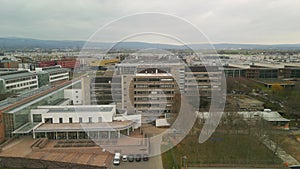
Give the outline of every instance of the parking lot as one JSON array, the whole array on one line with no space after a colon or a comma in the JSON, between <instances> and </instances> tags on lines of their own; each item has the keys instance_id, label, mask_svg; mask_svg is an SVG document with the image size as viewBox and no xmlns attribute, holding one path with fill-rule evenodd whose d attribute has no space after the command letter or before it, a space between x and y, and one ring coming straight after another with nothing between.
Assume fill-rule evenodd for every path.
<instances>
[{"instance_id":1,"label":"parking lot","mask_svg":"<svg viewBox=\"0 0 300 169\"><path fill-rule=\"evenodd\" d=\"M163 169L163 167L161 165L161 161L158 160L161 160L160 156L156 156L154 157L150 157L148 161L143 161L143 159L139 162L133 161L135 162L125 162L121 161L120 164L121 165L116 166L111 162L109 169L132 169L136 168L141 169Z\"/></svg>"}]
</instances>

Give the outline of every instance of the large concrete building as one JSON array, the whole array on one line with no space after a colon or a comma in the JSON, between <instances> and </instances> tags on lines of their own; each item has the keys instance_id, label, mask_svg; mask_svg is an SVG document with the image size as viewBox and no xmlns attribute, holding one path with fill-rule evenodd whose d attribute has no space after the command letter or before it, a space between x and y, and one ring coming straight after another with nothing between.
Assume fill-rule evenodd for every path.
<instances>
[{"instance_id":1,"label":"large concrete building","mask_svg":"<svg viewBox=\"0 0 300 169\"><path fill-rule=\"evenodd\" d=\"M96 77L92 79L91 78L91 83L90 92L91 92L90 96L91 100L91 104L95 105L96 104L100 105L103 104L108 104L113 103L117 104L118 108L121 108L122 96L122 91L121 76L117 76L113 78L114 77L109 76L106 76L102 77ZM88 84L89 85L90 81Z\"/></svg>"},{"instance_id":2,"label":"large concrete building","mask_svg":"<svg viewBox=\"0 0 300 169\"><path fill-rule=\"evenodd\" d=\"M124 98L129 95L129 99L123 99L124 109L133 108L134 113L169 113L173 111L175 96L176 93L179 93L179 89L173 77L170 73L162 72L157 69L147 69L142 72L136 74L133 79L129 85L128 94L124 94Z\"/></svg>"},{"instance_id":3,"label":"large concrete building","mask_svg":"<svg viewBox=\"0 0 300 169\"><path fill-rule=\"evenodd\" d=\"M220 92L222 83L221 82L222 77L222 73L217 66L211 66L207 67L203 66L194 66L190 67L186 67L185 76L185 91L188 95L192 95L196 93L192 93L195 91L194 88L198 88L200 97L203 97L210 98L213 91L217 91Z\"/></svg>"},{"instance_id":4,"label":"large concrete building","mask_svg":"<svg viewBox=\"0 0 300 169\"><path fill-rule=\"evenodd\" d=\"M158 56L149 58L137 57L131 60L126 60L116 66L116 70L114 76L98 76L92 79L91 84L91 100L92 104L116 104L118 109L127 110L129 114L142 114L146 116L151 115L155 116L164 113L171 113L175 111L175 104L180 104L180 97L182 94L186 96L199 96L207 98L210 98L212 91L221 91L221 85L222 71L216 66L205 67L204 65L198 66L188 67L177 58L175 56L171 57L167 56L163 57Z\"/></svg>"},{"instance_id":5,"label":"large concrete building","mask_svg":"<svg viewBox=\"0 0 300 169\"><path fill-rule=\"evenodd\" d=\"M96 77L92 79L91 92L91 99L93 104L104 104L115 103L118 109L127 110L129 114L139 114L144 112L151 113L165 113L172 112L172 107L174 103L174 96L181 91L184 92L185 78L185 65L173 57L168 57L155 56L149 58L137 57L123 61L121 64L116 65L116 69L115 76L111 77Z\"/></svg>"}]
</instances>

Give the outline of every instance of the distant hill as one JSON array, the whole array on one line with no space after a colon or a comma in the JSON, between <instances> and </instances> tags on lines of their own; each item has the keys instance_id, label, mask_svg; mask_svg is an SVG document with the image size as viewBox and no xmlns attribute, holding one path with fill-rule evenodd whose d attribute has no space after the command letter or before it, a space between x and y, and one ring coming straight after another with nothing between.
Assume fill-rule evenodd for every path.
<instances>
[{"instance_id":1,"label":"distant hill","mask_svg":"<svg viewBox=\"0 0 300 169\"><path fill-rule=\"evenodd\" d=\"M43 40L27 38L0 38L0 49L25 49L42 48L46 49L63 48L81 48L85 45L85 41L78 41L56 40ZM300 44L280 44L272 45L250 44L240 44L223 43L219 44L214 44L215 49L277 49L300 50ZM141 49L148 48L169 49L186 49L186 47L178 45L163 44L157 43L133 42L121 42L115 46L115 48L124 49ZM93 47L105 49L112 47L113 43L108 43L94 42L90 45ZM206 49L211 46L208 44L191 44L187 45L195 49Z\"/></svg>"},{"instance_id":2,"label":"distant hill","mask_svg":"<svg viewBox=\"0 0 300 169\"><path fill-rule=\"evenodd\" d=\"M72 48L81 47L83 46L85 42L83 41L68 41L50 40L42 40L27 38L0 38L0 48L17 49L22 49L41 48L51 49L56 48Z\"/></svg>"}]
</instances>

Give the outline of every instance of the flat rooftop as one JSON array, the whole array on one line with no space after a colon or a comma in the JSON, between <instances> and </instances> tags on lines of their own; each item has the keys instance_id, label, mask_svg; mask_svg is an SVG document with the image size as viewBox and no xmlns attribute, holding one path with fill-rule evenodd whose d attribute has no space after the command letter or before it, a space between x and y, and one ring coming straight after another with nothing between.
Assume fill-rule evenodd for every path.
<instances>
[{"instance_id":1,"label":"flat rooftop","mask_svg":"<svg viewBox=\"0 0 300 169\"><path fill-rule=\"evenodd\" d=\"M75 112L73 113L80 112L111 112L115 107L115 105L70 105L66 106L54 105L47 105L45 106L38 106L37 109L49 109L49 111L47 112L54 113L70 113Z\"/></svg>"},{"instance_id":2,"label":"flat rooftop","mask_svg":"<svg viewBox=\"0 0 300 169\"><path fill-rule=\"evenodd\" d=\"M27 123L11 133L16 134L25 134L29 133L35 128L42 123L39 122L29 122Z\"/></svg>"},{"instance_id":3,"label":"flat rooftop","mask_svg":"<svg viewBox=\"0 0 300 169\"><path fill-rule=\"evenodd\" d=\"M138 73L134 76L161 76L163 77L167 76L167 77L171 76L172 78L172 74L166 73Z\"/></svg>"},{"instance_id":4,"label":"flat rooftop","mask_svg":"<svg viewBox=\"0 0 300 169\"><path fill-rule=\"evenodd\" d=\"M118 129L126 129L132 127L132 125L135 123L132 121L113 121L115 122L103 123L64 123L46 124L46 123L41 125L37 128L34 130L37 132L47 132L51 131L56 132L58 131L62 132L79 131L95 131L93 130L102 131L114 131Z\"/></svg>"},{"instance_id":5,"label":"flat rooftop","mask_svg":"<svg viewBox=\"0 0 300 169\"><path fill-rule=\"evenodd\" d=\"M31 76L35 76L36 74L26 71L10 71L6 72L0 72L0 79L4 79L5 80L18 78Z\"/></svg>"},{"instance_id":6,"label":"flat rooftop","mask_svg":"<svg viewBox=\"0 0 300 169\"><path fill-rule=\"evenodd\" d=\"M134 66L151 65L180 65L184 63L176 56L171 56L171 55L169 56L135 56L137 57L132 56L129 58L122 61L122 63L116 65L121 66Z\"/></svg>"},{"instance_id":7,"label":"flat rooftop","mask_svg":"<svg viewBox=\"0 0 300 169\"><path fill-rule=\"evenodd\" d=\"M251 104L263 104L263 102L251 97L244 95L234 95L234 99L240 103L238 104L244 104L246 103L250 105Z\"/></svg>"},{"instance_id":8,"label":"flat rooftop","mask_svg":"<svg viewBox=\"0 0 300 169\"><path fill-rule=\"evenodd\" d=\"M273 85L277 84L278 85L295 85L295 82L286 80L278 79L274 78L270 78L268 79L259 79L255 80L257 81L264 84Z\"/></svg>"},{"instance_id":9,"label":"flat rooftop","mask_svg":"<svg viewBox=\"0 0 300 169\"><path fill-rule=\"evenodd\" d=\"M61 108L49 109L48 113L76 113L80 111L81 112L91 112L95 111L100 112L98 111L105 112L110 112L114 109L112 107L98 108L92 108L86 107L88 108Z\"/></svg>"},{"instance_id":10,"label":"flat rooftop","mask_svg":"<svg viewBox=\"0 0 300 169\"><path fill-rule=\"evenodd\" d=\"M12 103L10 102L5 103L7 104L0 105L2 111L8 113L14 113L25 108L38 102L58 92L60 92L64 90L64 89L80 82L80 80L72 82L67 82L52 88L48 88L40 92L36 93L34 91L34 94L27 97L23 97L19 99ZM37 91L39 91L38 89Z\"/></svg>"}]
</instances>

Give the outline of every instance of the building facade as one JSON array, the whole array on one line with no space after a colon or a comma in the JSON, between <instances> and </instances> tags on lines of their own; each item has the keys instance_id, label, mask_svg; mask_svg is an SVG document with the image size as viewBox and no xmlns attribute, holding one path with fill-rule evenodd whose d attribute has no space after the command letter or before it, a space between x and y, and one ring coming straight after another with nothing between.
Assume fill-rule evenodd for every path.
<instances>
[{"instance_id":1,"label":"building facade","mask_svg":"<svg viewBox=\"0 0 300 169\"><path fill-rule=\"evenodd\" d=\"M185 76L185 93L187 93L187 95L193 95L196 93L194 92L197 87L199 91L200 92L195 94L199 94L200 97L203 97L210 98L213 91L221 91L221 83L222 73L217 66L211 66L207 67L203 66L194 66L190 67L186 67Z\"/></svg>"},{"instance_id":2,"label":"building facade","mask_svg":"<svg viewBox=\"0 0 300 169\"><path fill-rule=\"evenodd\" d=\"M41 78L43 75L43 79L40 79L46 81L44 82L40 82L41 84L54 83L58 81L69 80L70 78L70 74L69 76L70 70L66 68L62 68L61 66L54 66L50 67L36 68L36 72L40 75Z\"/></svg>"},{"instance_id":3,"label":"building facade","mask_svg":"<svg viewBox=\"0 0 300 169\"><path fill-rule=\"evenodd\" d=\"M204 65L198 66L187 67L184 63L178 62L171 59L163 59L158 57L157 60L146 61L138 58L133 61L126 61L116 65L115 77L100 76L96 77L91 80L91 102L94 104L116 104L118 109L127 110L129 114L136 114L151 115L166 113L171 113L175 111L174 106L176 104L180 104L181 95L183 94L187 96L199 96L207 98L210 98L212 91L221 91L221 85L222 71L216 66L205 67Z\"/></svg>"},{"instance_id":4,"label":"building facade","mask_svg":"<svg viewBox=\"0 0 300 169\"><path fill-rule=\"evenodd\" d=\"M114 120L116 113L116 109L115 105L85 105L81 106L77 105L78 106L40 106L35 109L31 109L31 123L40 123L35 127L33 129L33 138L63 139L116 139L121 137L121 134L128 135L141 125L139 125L134 121L122 119ZM21 132L21 128L20 130L13 132L16 134ZM134 117L139 121L140 117Z\"/></svg>"},{"instance_id":5,"label":"building facade","mask_svg":"<svg viewBox=\"0 0 300 169\"><path fill-rule=\"evenodd\" d=\"M33 89L38 88L38 78L37 74L33 73L28 70L0 70L0 93L14 92L18 92L20 91Z\"/></svg>"}]
</instances>

